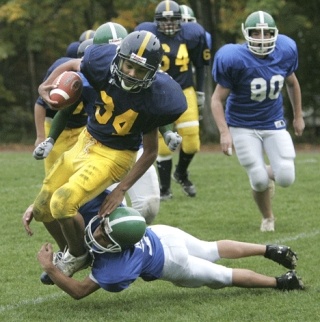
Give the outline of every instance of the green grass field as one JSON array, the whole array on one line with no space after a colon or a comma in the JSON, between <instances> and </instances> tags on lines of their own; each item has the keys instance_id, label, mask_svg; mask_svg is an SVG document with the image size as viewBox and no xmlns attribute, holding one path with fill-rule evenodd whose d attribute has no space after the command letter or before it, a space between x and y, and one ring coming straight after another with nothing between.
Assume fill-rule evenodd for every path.
<instances>
[{"instance_id":1,"label":"green grass field","mask_svg":"<svg viewBox=\"0 0 320 322\"><path fill-rule=\"evenodd\" d=\"M33 237L27 237L21 222L22 215L27 206L31 203L40 189L43 176L43 168L42 161L35 161L30 152L0 152L0 194L1 226L0 321L149 321L291 321L320 321L320 282L319 278L320 214L320 154L314 150L306 152L298 152L296 160L296 182L292 187L285 189L276 186L276 194L273 202L276 219L276 233L260 233L259 228L261 218L252 199L246 174L239 164L235 156L228 158L219 153L199 153L190 167L191 178L197 187L197 197L192 199L185 196L178 185L173 183L174 198L170 201L162 203L159 213L154 223L162 223L179 227L205 240L230 239L261 243L278 243L290 245L298 254L297 272L302 277L306 287L306 291L281 292L270 289L251 289L229 288L214 291L207 288L191 289L178 288L166 282L157 281L149 283L138 280L128 290L114 294L101 290L82 300L76 301L54 286L43 286L39 280L41 269L36 259L36 254L43 242L53 241L40 223L32 222ZM249 258L238 260L224 260L219 263L232 267L249 268L261 273L276 276L283 274L287 270L272 261L262 258ZM89 271L81 271L74 277L82 279Z\"/></svg>"}]
</instances>

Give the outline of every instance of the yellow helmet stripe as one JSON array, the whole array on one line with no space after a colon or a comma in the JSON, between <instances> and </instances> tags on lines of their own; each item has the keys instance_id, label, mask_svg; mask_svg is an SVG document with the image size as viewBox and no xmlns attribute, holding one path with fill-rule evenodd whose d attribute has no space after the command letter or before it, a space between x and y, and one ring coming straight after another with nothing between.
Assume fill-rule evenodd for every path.
<instances>
[{"instance_id":1,"label":"yellow helmet stripe","mask_svg":"<svg viewBox=\"0 0 320 322\"><path fill-rule=\"evenodd\" d=\"M170 9L170 1L168 0L166 2L166 11L169 11Z\"/></svg>"},{"instance_id":2,"label":"yellow helmet stripe","mask_svg":"<svg viewBox=\"0 0 320 322\"><path fill-rule=\"evenodd\" d=\"M152 35L152 33L148 32L147 33L140 47L138 53L137 51L137 56L138 56L142 57L145 50L150 39Z\"/></svg>"}]
</instances>

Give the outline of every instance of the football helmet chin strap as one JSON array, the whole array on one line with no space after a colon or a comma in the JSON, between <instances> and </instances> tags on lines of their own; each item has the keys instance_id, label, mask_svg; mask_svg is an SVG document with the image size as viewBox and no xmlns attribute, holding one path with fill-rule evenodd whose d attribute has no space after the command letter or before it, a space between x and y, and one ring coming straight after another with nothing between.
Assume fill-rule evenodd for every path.
<instances>
[{"instance_id":1,"label":"football helmet chin strap","mask_svg":"<svg viewBox=\"0 0 320 322\"><path fill-rule=\"evenodd\" d=\"M101 230L102 229L104 229L105 224L107 219L109 218L105 218L101 219L99 216L94 216L90 221L85 230L85 243L89 250L89 251L101 254L107 252L112 253L121 252L121 246L112 239L108 233L108 237L113 243L114 244L110 244L106 247L103 246L99 244L96 240L93 235L94 230L96 229L92 228L96 226L96 221L100 221ZM106 233L105 230L104 233Z\"/></svg>"}]
</instances>

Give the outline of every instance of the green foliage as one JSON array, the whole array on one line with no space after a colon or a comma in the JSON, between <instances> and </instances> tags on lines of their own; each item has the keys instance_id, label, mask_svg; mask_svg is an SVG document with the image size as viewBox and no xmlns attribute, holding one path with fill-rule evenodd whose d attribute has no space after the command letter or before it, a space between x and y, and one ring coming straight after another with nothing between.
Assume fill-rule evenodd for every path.
<instances>
[{"instance_id":1,"label":"green foliage","mask_svg":"<svg viewBox=\"0 0 320 322\"><path fill-rule=\"evenodd\" d=\"M173 321L177 322L212 321L226 322L233 321L301 321L312 322L320 319L318 304L320 300L320 282L318 277L319 251L319 171L320 155L312 146L308 152L298 152L296 162L296 181L294 185L285 189L277 187L274 202L274 209L276 217L276 231L272 233L263 233L259 232L260 216L251 197L248 180L245 173L234 156L229 158L219 153L199 153L191 165L190 172L191 178L197 187L198 195L192 199L185 196L178 185L173 183L174 198L170 201L162 203L155 223L177 226L205 240L230 239L261 243L277 243L288 244L297 252L299 257L297 271L302 276L307 289L302 292L283 292L267 289L253 289L229 288L218 290L211 290L207 288L193 289L178 288L166 282L158 281L148 283L138 280L129 289L119 293L108 293L101 290L80 301L74 300L54 286L43 286L39 280L41 269L36 259L36 255L43 242L54 242L40 223L33 222L31 226L34 232L32 238L26 235L21 223L21 217L24 211L32 202L40 189L44 171L42 161L35 161L30 152L1 152L0 178L3 183L0 187L1 203L1 265L0 320L9 322L14 321L122 321ZM265 258L247 258L236 260L221 260L221 264L231 267L249 268L261 273L276 277L287 270ZM81 280L88 274L88 270L77 273L75 277Z\"/></svg>"},{"instance_id":2,"label":"green foliage","mask_svg":"<svg viewBox=\"0 0 320 322\"><path fill-rule=\"evenodd\" d=\"M33 125L34 123L32 114L27 111L23 108L14 104L11 104L10 107L3 111L0 118L0 123L2 123L0 130L1 143L26 143L30 144L34 142L35 136L34 131L30 131L30 129L33 129Z\"/></svg>"},{"instance_id":3,"label":"green foliage","mask_svg":"<svg viewBox=\"0 0 320 322\"><path fill-rule=\"evenodd\" d=\"M124 25L130 33L139 22L153 20L155 8L159 0L137 0L133 1L121 0L88 0L80 1L72 0L68 1L58 0L1 0L0 5L0 60L1 64L0 79L0 113L6 113L6 109L14 109L17 105L32 116L33 110L33 105L37 96L37 89L50 65L58 58L64 55L68 44L78 39L83 30L95 29L101 24L111 20ZM292 37L297 43L299 52L299 67L297 74L302 89L303 105L319 111L320 107L316 96L320 85L320 79L317 74L320 67L320 33L318 32L320 4L318 0L239 0L201 1L192 0L178 2L193 6L197 14L198 20L213 36L214 52L225 43L243 41L241 30L241 24L250 12L258 10L264 10L270 12L274 17L280 32ZM203 132L213 134L208 127L215 125L207 123ZM211 79L207 88L207 97L211 97L212 91L209 92ZM1 118L0 123L0 129L6 127ZM30 132L34 131L32 124L26 130ZM207 13L210 5L211 15ZM206 77L212 77L210 73Z\"/></svg>"}]
</instances>

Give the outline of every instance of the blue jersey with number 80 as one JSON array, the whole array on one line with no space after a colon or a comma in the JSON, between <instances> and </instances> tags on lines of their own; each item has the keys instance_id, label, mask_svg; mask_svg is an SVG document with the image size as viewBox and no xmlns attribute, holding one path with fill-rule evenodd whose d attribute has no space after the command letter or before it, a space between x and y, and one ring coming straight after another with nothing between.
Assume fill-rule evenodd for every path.
<instances>
[{"instance_id":1,"label":"blue jersey with number 80","mask_svg":"<svg viewBox=\"0 0 320 322\"><path fill-rule=\"evenodd\" d=\"M283 109L283 100L281 92L286 78L292 74L298 67L298 59L297 48L295 42L287 36L279 35L276 42L276 46L273 52L263 59L257 57L252 54L247 47L247 44L228 44L224 46L216 53L212 74L215 81L222 86L231 90L226 103L226 121L229 126L259 129L264 130L271 130L282 129L286 127Z\"/></svg>"}]
</instances>

